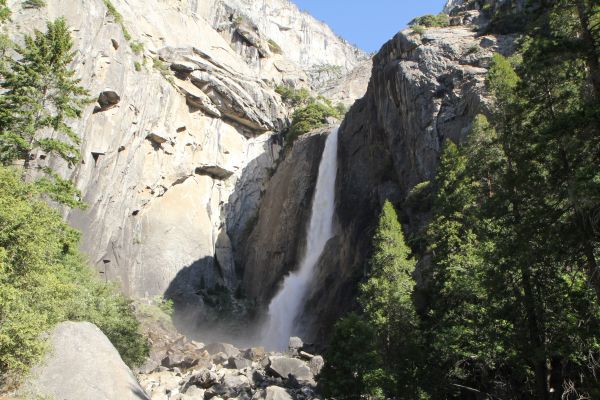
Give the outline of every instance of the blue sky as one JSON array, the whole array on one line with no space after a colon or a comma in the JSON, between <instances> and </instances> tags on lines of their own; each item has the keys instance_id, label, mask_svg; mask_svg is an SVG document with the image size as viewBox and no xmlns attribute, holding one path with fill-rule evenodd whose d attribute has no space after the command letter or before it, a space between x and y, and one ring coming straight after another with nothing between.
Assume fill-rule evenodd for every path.
<instances>
[{"instance_id":1,"label":"blue sky","mask_svg":"<svg viewBox=\"0 0 600 400\"><path fill-rule=\"evenodd\" d=\"M336 33L350 42L369 52L376 51L397 32L404 28L410 20L421 15L441 12L446 0L293 0L300 9L308 12L318 19L327 23Z\"/></svg>"}]
</instances>

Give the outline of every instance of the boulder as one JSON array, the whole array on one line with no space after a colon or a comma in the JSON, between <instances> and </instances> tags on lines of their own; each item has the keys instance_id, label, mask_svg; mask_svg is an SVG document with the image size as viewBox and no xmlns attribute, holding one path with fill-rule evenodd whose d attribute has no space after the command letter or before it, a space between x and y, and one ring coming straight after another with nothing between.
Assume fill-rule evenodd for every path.
<instances>
[{"instance_id":1,"label":"boulder","mask_svg":"<svg viewBox=\"0 0 600 400\"><path fill-rule=\"evenodd\" d=\"M226 358L238 356L240 352L237 348L230 344L226 343L212 343L205 346L203 350L207 351L211 356L215 355L219 353L224 353L228 356Z\"/></svg>"},{"instance_id":2,"label":"boulder","mask_svg":"<svg viewBox=\"0 0 600 400\"><path fill-rule=\"evenodd\" d=\"M30 376L19 391L25 396L51 398L66 400L103 400L110 399L131 400L150 399L141 387L132 372L125 364L117 351L105 335L94 325L88 322L63 322L55 327L48 337L52 348L42 363L34 367Z\"/></svg>"},{"instance_id":3,"label":"boulder","mask_svg":"<svg viewBox=\"0 0 600 400\"><path fill-rule=\"evenodd\" d=\"M196 400L203 400L204 398L205 390L200 388L196 386L190 386L185 390L184 394L190 399Z\"/></svg>"},{"instance_id":4,"label":"boulder","mask_svg":"<svg viewBox=\"0 0 600 400\"><path fill-rule=\"evenodd\" d=\"M266 388L264 400L292 400L292 398L285 389L277 386L270 386Z\"/></svg>"},{"instance_id":5,"label":"boulder","mask_svg":"<svg viewBox=\"0 0 600 400\"><path fill-rule=\"evenodd\" d=\"M299 351L303 346L304 345L302 340L298 337L290 337L289 340L288 344L288 348L289 352L293 355L297 355Z\"/></svg>"},{"instance_id":6,"label":"boulder","mask_svg":"<svg viewBox=\"0 0 600 400\"><path fill-rule=\"evenodd\" d=\"M300 382L304 382L313 380L313 375L309 367L302 361L298 359L281 356L273 356L269 358L270 363L268 370L274 375L288 380L290 376Z\"/></svg>"},{"instance_id":7,"label":"boulder","mask_svg":"<svg viewBox=\"0 0 600 400\"><path fill-rule=\"evenodd\" d=\"M250 382L248 378L243 375L236 375L226 374L220 383L211 387L212 388L208 389L205 395L212 396L216 395L218 396L222 396L226 398L230 398L235 397L244 392L246 392L246 389L250 390Z\"/></svg>"},{"instance_id":8,"label":"boulder","mask_svg":"<svg viewBox=\"0 0 600 400\"><path fill-rule=\"evenodd\" d=\"M238 357L230 357L228 361L228 367L234 369L242 369L247 368L252 366L252 361L246 358Z\"/></svg>"},{"instance_id":9,"label":"boulder","mask_svg":"<svg viewBox=\"0 0 600 400\"><path fill-rule=\"evenodd\" d=\"M324 360L322 356L315 356L310 359L309 363L309 367L313 375L318 375L322 369L324 365Z\"/></svg>"},{"instance_id":10,"label":"boulder","mask_svg":"<svg viewBox=\"0 0 600 400\"><path fill-rule=\"evenodd\" d=\"M199 175L206 175L216 180L225 180L232 176L235 173L217 165L201 165L195 169L195 173Z\"/></svg>"},{"instance_id":11,"label":"boulder","mask_svg":"<svg viewBox=\"0 0 600 400\"><path fill-rule=\"evenodd\" d=\"M175 354L170 354L165 357L161 360L161 365L171 369L175 368L179 368L188 369L198 364L200 359L187 355L180 353L173 353Z\"/></svg>"},{"instance_id":12,"label":"boulder","mask_svg":"<svg viewBox=\"0 0 600 400\"><path fill-rule=\"evenodd\" d=\"M265 357L266 353L264 347L253 347L249 349L247 349L244 353L244 357L252 361L259 361L263 359Z\"/></svg>"},{"instance_id":13,"label":"boulder","mask_svg":"<svg viewBox=\"0 0 600 400\"><path fill-rule=\"evenodd\" d=\"M214 385L218 382L218 375L214 372L210 370L206 369L202 369L197 373L192 376L189 380L189 384L200 387L200 388L207 389Z\"/></svg>"},{"instance_id":14,"label":"boulder","mask_svg":"<svg viewBox=\"0 0 600 400\"><path fill-rule=\"evenodd\" d=\"M304 351L300 351L299 354L300 357L306 360L310 360L315 356L309 353Z\"/></svg>"},{"instance_id":15,"label":"boulder","mask_svg":"<svg viewBox=\"0 0 600 400\"><path fill-rule=\"evenodd\" d=\"M223 365L229 361L229 358L228 358L226 353L221 352L216 354L211 358L211 359L213 363L219 365Z\"/></svg>"},{"instance_id":16,"label":"boulder","mask_svg":"<svg viewBox=\"0 0 600 400\"><path fill-rule=\"evenodd\" d=\"M160 145L168 141L168 139L166 136L154 132L150 133L146 136L146 139L155 144Z\"/></svg>"},{"instance_id":17,"label":"boulder","mask_svg":"<svg viewBox=\"0 0 600 400\"><path fill-rule=\"evenodd\" d=\"M115 91L111 89L106 89L100 93L97 101L100 106L95 108L94 112L100 112L105 111L114 107L121 101L119 94Z\"/></svg>"}]
</instances>

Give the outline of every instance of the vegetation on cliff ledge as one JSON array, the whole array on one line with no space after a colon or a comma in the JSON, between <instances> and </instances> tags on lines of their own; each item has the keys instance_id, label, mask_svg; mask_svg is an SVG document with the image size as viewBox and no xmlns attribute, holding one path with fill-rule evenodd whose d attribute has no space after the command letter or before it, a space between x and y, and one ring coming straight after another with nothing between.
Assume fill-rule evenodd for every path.
<instances>
[{"instance_id":1,"label":"vegetation on cliff ledge","mask_svg":"<svg viewBox=\"0 0 600 400\"><path fill-rule=\"evenodd\" d=\"M292 122L287 134L286 139L287 145L291 146L296 139L302 135L327 124L327 118L333 118L338 119L346 113L346 108L341 102L334 106L330 100L323 97L324 96L313 97L308 89L302 88L298 89L284 85L276 86L275 91L279 94L284 102L290 106L296 108L292 116Z\"/></svg>"}]
</instances>

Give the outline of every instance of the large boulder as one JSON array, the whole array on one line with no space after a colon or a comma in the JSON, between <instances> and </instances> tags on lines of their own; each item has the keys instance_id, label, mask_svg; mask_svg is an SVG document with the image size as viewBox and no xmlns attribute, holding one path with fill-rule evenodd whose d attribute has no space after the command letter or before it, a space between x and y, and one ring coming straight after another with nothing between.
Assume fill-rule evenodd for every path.
<instances>
[{"instance_id":1,"label":"large boulder","mask_svg":"<svg viewBox=\"0 0 600 400\"><path fill-rule=\"evenodd\" d=\"M269 368L269 372L278 377L286 379L291 377L300 382L309 382L313 380L313 376L309 367L302 361L298 359L281 356L273 356L269 358L270 363Z\"/></svg>"},{"instance_id":2,"label":"large boulder","mask_svg":"<svg viewBox=\"0 0 600 400\"><path fill-rule=\"evenodd\" d=\"M271 386L266 388L265 395L265 400L292 400L292 398L287 392L285 389L277 386Z\"/></svg>"},{"instance_id":3,"label":"large boulder","mask_svg":"<svg viewBox=\"0 0 600 400\"><path fill-rule=\"evenodd\" d=\"M237 348L230 344L226 343L212 343L205 346L203 350L207 351L211 356L218 354L218 353L222 353L226 354L227 358L239 356L240 352Z\"/></svg>"},{"instance_id":4,"label":"large boulder","mask_svg":"<svg viewBox=\"0 0 600 400\"><path fill-rule=\"evenodd\" d=\"M94 325L88 322L63 322L55 327L48 338L52 348L44 361L33 368L31 375L20 390L22 396L41 397L47 397L65 400L104 400L108 399L131 400L150 399L140 386L132 372L123 361L117 351L105 335Z\"/></svg>"}]
</instances>

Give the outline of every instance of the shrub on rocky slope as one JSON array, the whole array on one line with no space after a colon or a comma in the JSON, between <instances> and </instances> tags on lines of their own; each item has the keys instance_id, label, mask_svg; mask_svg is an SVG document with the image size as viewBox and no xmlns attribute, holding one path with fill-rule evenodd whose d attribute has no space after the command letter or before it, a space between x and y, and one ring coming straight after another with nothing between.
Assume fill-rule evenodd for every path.
<instances>
[{"instance_id":1,"label":"shrub on rocky slope","mask_svg":"<svg viewBox=\"0 0 600 400\"><path fill-rule=\"evenodd\" d=\"M58 212L47 205L41 198L35 186L22 182L18 172L2 166L0 175L0 385L17 381L46 350L46 344L42 335L58 322L69 320L90 321L100 327L119 351L127 364L134 365L144 361L148 351L146 340L138 333L138 323L133 314L129 302L110 285L97 279L78 250L79 233L65 223Z\"/></svg>"}]
</instances>

